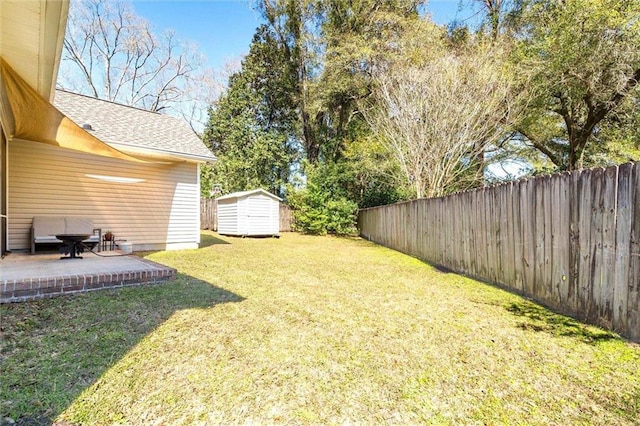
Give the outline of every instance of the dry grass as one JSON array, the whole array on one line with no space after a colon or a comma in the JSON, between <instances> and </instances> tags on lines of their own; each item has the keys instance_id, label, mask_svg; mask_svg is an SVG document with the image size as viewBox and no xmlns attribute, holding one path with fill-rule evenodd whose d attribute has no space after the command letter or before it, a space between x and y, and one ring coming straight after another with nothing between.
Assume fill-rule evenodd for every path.
<instances>
[{"instance_id":1,"label":"dry grass","mask_svg":"<svg viewBox=\"0 0 640 426\"><path fill-rule=\"evenodd\" d=\"M109 424L367 423L414 424L636 424L640 415L640 348L604 331L554 314L522 298L457 275L440 272L423 262L360 240L286 234L280 239L221 239L209 233L204 237L209 246L199 250L148 254L148 258L176 267L183 274L176 282L150 287L96 293L38 303L39 311L47 311L48 318L25 328L19 324L35 316L28 304L3 307L3 315L13 318L2 328L8 338L2 353L3 369L13 384L0 386L2 409L13 416L43 416L70 423ZM31 368L52 358L53 344L63 342L69 355L55 355L69 361L60 373L38 376ZM26 358L18 350L24 345L35 348ZM25 408L35 401L44 401L40 410ZM58 393L45 383L53 376L57 384ZM26 376L34 383L27 386L17 385ZM76 375L74 368L87 370ZM93 350L83 349L88 341Z\"/></svg>"}]
</instances>

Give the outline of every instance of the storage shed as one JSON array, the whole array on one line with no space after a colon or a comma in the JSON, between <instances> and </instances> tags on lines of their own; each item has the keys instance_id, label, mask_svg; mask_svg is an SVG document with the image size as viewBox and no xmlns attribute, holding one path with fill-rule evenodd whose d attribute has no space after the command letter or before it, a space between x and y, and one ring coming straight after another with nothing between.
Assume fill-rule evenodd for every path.
<instances>
[{"instance_id":1,"label":"storage shed","mask_svg":"<svg viewBox=\"0 0 640 426\"><path fill-rule=\"evenodd\" d=\"M279 212L280 198L262 189L238 192L217 198L217 209L218 233L224 235L247 236L279 236Z\"/></svg>"}]
</instances>

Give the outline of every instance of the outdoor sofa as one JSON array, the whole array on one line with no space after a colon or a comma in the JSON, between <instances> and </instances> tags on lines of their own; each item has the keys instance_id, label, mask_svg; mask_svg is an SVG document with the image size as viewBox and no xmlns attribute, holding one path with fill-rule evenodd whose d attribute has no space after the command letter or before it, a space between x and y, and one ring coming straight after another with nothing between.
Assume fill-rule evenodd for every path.
<instances>
[{"instance_id":1,"label":"outdoor sofa","mask_svg":"<svg viewBox=\"0 0 640 426\"><path fill-rule=\"evenodd\" d=\"M95 229L91 218L83 217L43 216L34 216L31 231L31 254L35 254L35 248L36 244L62 244L62 241L56 238L56 235L67 234L84 234L91 236L87 239L81 242L91 249L100 243L102 237L100 229Z\"/></svg>"}]
</instances>

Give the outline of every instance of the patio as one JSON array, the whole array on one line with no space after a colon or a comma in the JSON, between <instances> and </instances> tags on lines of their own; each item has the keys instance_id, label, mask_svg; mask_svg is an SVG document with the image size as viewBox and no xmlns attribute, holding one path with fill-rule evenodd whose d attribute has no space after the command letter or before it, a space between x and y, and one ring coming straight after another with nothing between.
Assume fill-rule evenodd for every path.
<instances>
[{"instance_id":1,"label":"patio","mask_svg":"<svg viewBox=\"0 0 640 426\"><path fill-rule=\"evenodd\" d=\"M19 302L111 287L131 286L146 283L154 283L174 279L176 275L175 269L132 255L125 255L118 251L109 251L99 253L85 252L82 259L69 259L61 260L59 253L47 253L32 255L14 252L0 261L0 303Z\"/></svg>"}]
</instances>

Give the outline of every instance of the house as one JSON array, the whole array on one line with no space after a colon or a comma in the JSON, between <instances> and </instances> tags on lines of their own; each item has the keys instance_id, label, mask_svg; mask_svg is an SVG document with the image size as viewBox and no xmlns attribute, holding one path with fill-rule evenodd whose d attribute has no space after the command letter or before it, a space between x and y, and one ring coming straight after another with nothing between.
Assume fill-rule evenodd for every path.
<instances>
[{"instance_id":1,"label":"house","mask_svg":"<svg viewBox=\"0 0 640 426\"><path fill-rule=\"evenodd\" d=\"M95 227L112 231L117 239L126 240L137 250L196 248L199 243L199 165L216 159L184 121L176 118L54 89L68 10L68 1L45 0L37 2L6 1L0 2L0 122L2 126L0 145L0 218L0 250L26 250L30 245L30 229L33 215L91 216Z\"/></svg>"}]
</instances>

